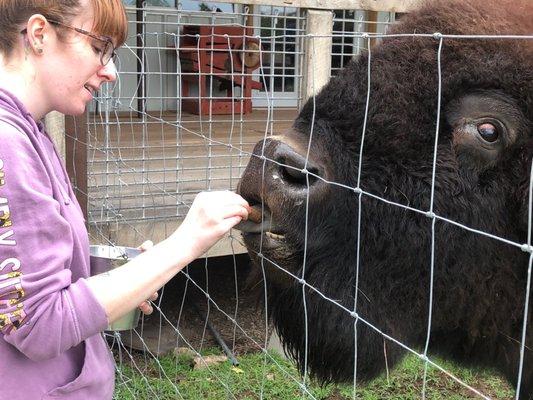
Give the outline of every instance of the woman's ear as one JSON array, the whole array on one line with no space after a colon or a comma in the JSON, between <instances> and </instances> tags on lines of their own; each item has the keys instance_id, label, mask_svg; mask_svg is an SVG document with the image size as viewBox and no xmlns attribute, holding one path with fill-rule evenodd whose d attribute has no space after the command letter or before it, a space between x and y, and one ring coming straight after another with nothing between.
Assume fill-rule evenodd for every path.
<instances>
[{"instance_id":1,"label":"woman's ear","mask_svg":"<svg viewBox=\"0 0 533 400\"><path fill-rule=\"evenodd\" d=\"M38 54L42 54L44 51L45 41L45 37L48 33L50 25L49 24L44 16L40 14L33 14L28 20L26 27L26 36L25 45L26 49Z\"/></svg>"}]
</instances>

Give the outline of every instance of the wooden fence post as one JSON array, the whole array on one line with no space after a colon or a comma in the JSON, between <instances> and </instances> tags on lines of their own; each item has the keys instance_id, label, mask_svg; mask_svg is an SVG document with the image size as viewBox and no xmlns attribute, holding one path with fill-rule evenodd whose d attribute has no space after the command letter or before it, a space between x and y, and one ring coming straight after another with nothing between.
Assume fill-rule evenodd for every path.
<instances>
[{"instance_id":1,"label":"wooden fence post","mask_svg":"<svg viewBox=\"0 0 533 400\"><path fill-rule=\"evenodd\" d=\"M378 32L378 12L376 11L368 11L367 14L367 22L366 31L371 34L374 34ZM376 38L372 38L371 40L370 38L370 47L372 48L377 44L377 40ZM364 44L367 45L368 42Z\"/></svg>"},{"instance_id":2,"label":"wooden fence post","mask_svg":"<svg viewBox=\"0 0 533 400\"><path fill-rule=\"evenodd\" d=\"M87 147L88 139L87 112L82 115L77 117L69 116L65 116L65 127L66 167L71 181L73 185L75 194L80 205L87 222L88 222L88 205L87 162Z\"/></svg>"},{"instance_id":3,"label":"wooden fence post","mask_svg":"<svg viewBox=\"0 0 533 400\"><path fill-rule=\"evenodd\" d=\"M307 19L306 36L304 44L304 57L302 102L300 108L308 99L317 94L320 90L330 79L331 72L333 21L333 13L329 11L309 9L307 12Z\"/></svg>"},{"instance_id":4,"label":"wooden fence post","mask_svg":"<svg viewBox=\"0 0 533 400\"><path fill-rule=\"evenodd\" d=\"M78 117L66 116L58 112L54 111L46 115L44 121L47 132L53 141L64 163L75 191L76 196L86 219L87 217L87 114Z\"/></svg>"},{"instance_id":5,"label":"wooden fence post","mask_svg":"<svg viewBox=\"0 0 533 400\"><path fill-rule=\"evenodd\" d=\"M62 159L65 160L65 116L57 111L52 111L46 115L44 121L47 132L53 141Z\"/></svg>"}]
</instances>

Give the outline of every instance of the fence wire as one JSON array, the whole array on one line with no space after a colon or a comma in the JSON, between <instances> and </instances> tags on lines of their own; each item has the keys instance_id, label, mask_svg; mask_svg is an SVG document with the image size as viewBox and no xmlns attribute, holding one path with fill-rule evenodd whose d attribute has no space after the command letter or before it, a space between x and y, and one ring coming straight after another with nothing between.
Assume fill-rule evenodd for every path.
<instances>
[{"instance_id":1,"label":"fence wire","mask_svg":"<svg viewBox=\"0 0 533 400\"><path fill-rule=\"evenodd\" d=\"M283 379L294 384L298 391L294 398L316 398L309 386L307 360L309 332L306 299L312 292L353 318L355 348L352 399L358 398L358 327L362 324L396 345L419 358L424 365L420 397L427 398L428 367L438 369L474 397L489 398L482 390L465 382L430 357L428 352L431 336L435 255L435 223L444 223L530 253L518 380L519 390L522 378L533 253L531 243L531 203L533 180L531 176L528 241L521 244L434 213L434 197L441 96L441 49L446 40L497 39L532 40L533 36L463 36L434 33L389 36L387 29L395 20L395 13L384 13L369 22L366 12L355 10L335 11L331 36L307 34L305 12L296 8L260 6L253 10L234 7L234 13L160 8L127 9L133 34L119 53L119 80L104 89L94 101L87 118L85 139L79 131L68 135L87 149L87 188L78 185L76 189L88 198L88 219L92 243L135 246L147 239L158 241L172 233L186 214L195 195L202 190L235 189L258 141L289 129L304 99L303 91L305 44L326 37L332 40L330 76L335 76L355 56L365 51L368 55L368 89L359 158L357 185L352 187L326 179L306 170L315 127L315 100L313 96L313 115L304 172L307 186L304 255L301 275L297 275L264 256L261 247L255 255L261 262L264 305L268 304L266 262L301 286L305 315L305 367L303 376L298 378L274 357L269 349L269 340L272 332L267 305L254 321L249 322L250 300L243 295L242 255L245 246L238 232L233 231L225 241L225 250L211 255L226 254L232 275L222 297L213 294L221 289L219 277L211 278L214 258L204 258L203 265L185 269L177 276L181 283L178 291L164 288L158 301L154 305L156 315L142 319L138 328L125 332L107 332L106 336L117 363L117 395L141 398L146 395L156 399L185 398L180 387L182 376L176 356L172 375L162 355L167 350L188 349L223 388L227 398L241 398L230 381L210 366L204 349L217 344L209 323L217 314L216 324L230 343L229 351L237 356L251 350L263 353L263 374L255 397L264 399L270 365L278 369ZM429 209L419 209L378 196L362 189L361 172L372 85L371 76L373 41L393 37L431 37L439 43L435 60L439 73L435 140ZM427 264L430 275L427 333L423 352L411 348L369 321L358 311L361 217L364 197L431 219L431 257ZM356 194L358 207L357 232L357 258L353 307L349 308L305 281L310 178ZM236 60L243 60L247 54L232 44L243 38L262 50L249 50L249 56L259 59L257 68L235 70ZM202 70L199 61L206 49L199 47L202 39L210 40L209 59ZM216 34L215 27L237 27L243 31L240 35ZM219 53L227 55L226 72L219 71L215 59ZM209 34L183 33L191 25L210 28ZM264 176L267 161L290 169L295 167L264 157L264 146L261 155ZM243 86L233 87L236 79L258 88L248 91ZM138 374L148 391L139 388L131 373ZM226 107L223 114L215 113L218 105ZM209 108L206 114L201 107L204 100ZM246 111L246 103L252 107L251 113Z\"/></svg>"}]
</instances>

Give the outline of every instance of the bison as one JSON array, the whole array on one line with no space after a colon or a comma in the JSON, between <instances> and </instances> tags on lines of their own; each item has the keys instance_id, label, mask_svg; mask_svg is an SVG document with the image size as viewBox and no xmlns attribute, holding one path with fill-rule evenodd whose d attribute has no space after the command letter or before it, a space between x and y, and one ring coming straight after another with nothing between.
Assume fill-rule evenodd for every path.
<instances>
[{"instance_id":1,"label":"bison","mask_svg":"<svg viewBox=\"0 0 533 400\"><path fill-rule=\"evenodd\" d=\"M372 51L356 58L301 109L290 131L281 132L258 143L240 182L238 192L263 213L263 223L247 225L242 236L256 270L266 284L268 312L288 354L295 359L300 369L323 381L352 381L356 362L358 382L371 379L399 361L407 352L398 342L423 352L430 327L427 356L444 356L465 364L498 368L516 387L519 371L530 249L527 245L530 216L528 209L530 172L533 149L533 40L522 37L479 38L471 35L525 35L533 33L533 6L529 0L443 0L424 4L420 9L406 15ZM533 327L529 316L520 397L533 399Z\"/></svg>"}]
</instances>

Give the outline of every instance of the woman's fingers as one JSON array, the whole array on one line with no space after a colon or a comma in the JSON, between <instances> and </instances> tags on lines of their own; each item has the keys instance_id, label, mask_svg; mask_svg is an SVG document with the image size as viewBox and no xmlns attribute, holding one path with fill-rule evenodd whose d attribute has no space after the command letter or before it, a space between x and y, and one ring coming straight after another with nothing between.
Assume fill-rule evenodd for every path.
<instances>
[{"instance_id":1,"label":"woman's fingers","mask_svg":"<svg viewBox=\"0 0 533 400\"><path fill-rule=\"evenodd\" d=\"M192 205L183 222L174 235L183 245L184 241L189 242L190 256L196 258L203 254L213 245L225 235L232 227L241 221L248 218L249 203L239 195L229 191L214 191L212 192L200 192L195 198Z\"/></svg>"},{"instance_id":2,"label":"woman's fingers","mask_svg":"<svg viewBox=\"0 0 533 400\"><path fill-rule=\"evenodd\" d=\"M143 314L148 315L152 314L153 310L153 308L149 302L147 301L143 301L139 306L140 309Z\"/></svg>"},{"instance_id":3,"label":"woman's fingers","mask_svg":"<svg viewBox=\"0 0 533 400\"><path fill-rule=\"evenodd\" d=\"M232 216L234 217L230 217L223 219L225 220L221 222L221 226L223 230L224 231L228 231L236 225L243 220L243 218L239 216Z\"/></svg>"},{"instance_id":4,"label":"woman's fingers","mask_svg":"<svg viewBox=\"0 0 533 400\"><path fill-rule=\"evenodd\" d=\"M233 217L239 217L243 220L246 220L248 217L248 207L247 209L244 205L236 204L231 204L226 206L222 212L222 218L225 219Z\"/></svg>"},{"instance_id":5,"label":"woman's fingers","mask_svg":"<svg viewBox=\"0 0 533 400\"><path fill-rule=\"evenodd\" d=\"M139 246L139 248L141 251L145 251L149 249L154 246L153 242L150 240L148 240L144 242Z\"/></svg>"},{"instance_id":6,"label":"woman's fingers","mask_svg":"<svg viewBox=\"0 0 533 400\"><path fill-rule=\"evenodd\" d=\"M153 313L153 308L151 304L150 305L150 301L154 301L157 300L158 296L158 292L155 292L149 299L143 302L139 305L140 310L146 315L149 315Z\"/></svg>"}]
</instances>

